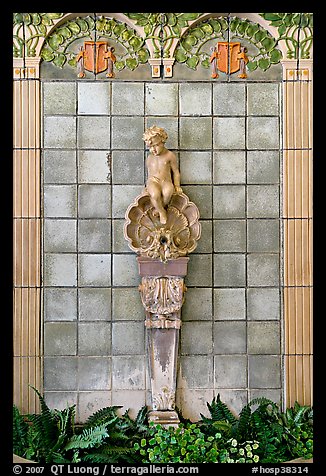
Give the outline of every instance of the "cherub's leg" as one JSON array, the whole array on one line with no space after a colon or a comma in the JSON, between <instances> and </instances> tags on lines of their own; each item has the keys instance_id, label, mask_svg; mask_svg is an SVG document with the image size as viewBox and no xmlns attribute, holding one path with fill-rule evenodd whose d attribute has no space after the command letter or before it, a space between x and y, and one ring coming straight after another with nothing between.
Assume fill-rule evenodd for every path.
<instances>
[{"instance_id":1,"label":"cherub's leg","mask_svg":"<svg viewBox=\"0 0 326 476\"><path fill-rule=\"evenodd\" d=\"M155 183L151 183L147 185L147 189L151 199L152 204L159 214L160 218L160 223L165 224L167 220L166 210L165 210L162 202L161 191L159 186Z\"/></svg>"},{"instance_id":2,"label":"cherub's leg","mask_svg":"<svg viewBox=\"0 0 326 476\"><path fill-rule=\"evenodd\" d=\"M162 187L163 203L165 207L168 205L174 192L174 187L172 183L166 182L165 182Z\"/></svg>"}]
</instances>

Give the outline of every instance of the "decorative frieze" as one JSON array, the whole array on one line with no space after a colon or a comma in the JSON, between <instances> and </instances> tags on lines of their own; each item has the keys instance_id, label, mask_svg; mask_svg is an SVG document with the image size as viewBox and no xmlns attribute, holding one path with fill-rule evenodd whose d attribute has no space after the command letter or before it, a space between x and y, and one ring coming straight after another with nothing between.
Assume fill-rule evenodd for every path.
<instances>
[{"instance_id":1,"label":"decorative frieze","mask_svg":"<svg viewBox=\"0 0 326 476\"><path fill-rule=\"evenodd\" d=\"M80 41L109 41L114 43L109 51L113 54L107 57L107 65L109 69L114 65L116 73L126 68L132 71L142 64L150 63L153 77L172 77L175 62L194 70L200 67L213 68L212 77L217 78L218 59L219 51L214 49L217 41L222 44L231 40L241 43L241 51L237 54L240 61L240 77L245 78L247 73L259 69L265 71L286 57L290 59L309 59L312 46L312 13L268 13L254 14L265 19L278 34L274 38L271 33L258 22L232 15L222 16L200 13L136 13L114 14L80 14L76 17L61 13L14 13L14 58L41 56L43 60L61 68L68 65L79 68L84 57L81 50ZM107 74L107 78L114 78L112 69ZM94 68L93 73L99 73L98 69ZM82 72L78 71L79 77L83 77Z\"/></svg>"}]
</instances>

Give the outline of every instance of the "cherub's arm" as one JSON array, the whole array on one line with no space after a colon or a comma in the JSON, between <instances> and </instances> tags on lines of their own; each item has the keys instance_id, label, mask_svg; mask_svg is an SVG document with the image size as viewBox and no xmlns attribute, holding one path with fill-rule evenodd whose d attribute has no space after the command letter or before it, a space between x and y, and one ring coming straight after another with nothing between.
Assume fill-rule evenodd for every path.
<instances>
[{"instance_id":1,"label":"cherub's arm","mask_svg":"<svg viewBox=\"0 0 326 476\"><path fill-rule=\"evenodd\" d=\"M149 156L147 156L145 160L145 164L147 172L147 179L146 179L144 187L142 193L144 193L148 194L147 185L147 181L149 177L149 169L148 164L149 160Z\"/></svg>"},{"instance_id":2,"label":"cherub's arm","mask_svg":"<svg viewBox=\"0 0 326 476\"><path fill-rule=\"evenodd\" d=\"M182 188L180 186L180 172L177 164L177 160L175 154L171 152L171 154L170 163L173 175L173 181L176 192L180 193L182 192Z\"/></svg>"}]
</instances>

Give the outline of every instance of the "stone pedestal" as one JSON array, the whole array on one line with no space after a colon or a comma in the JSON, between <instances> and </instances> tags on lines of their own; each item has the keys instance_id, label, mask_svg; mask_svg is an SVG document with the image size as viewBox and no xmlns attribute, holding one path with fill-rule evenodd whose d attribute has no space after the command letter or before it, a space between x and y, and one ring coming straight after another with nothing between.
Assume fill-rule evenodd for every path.
<instances>
[{"instance_id":1,"label":"stone pedestal","mask_svg":"<svg viewBox=\"0 0 326 476\"><path fill-rule=\"evenodd\" d=\"M185 286L184 281L187 271L188 257L181 257L164 262L149 257L139 256L137 260L139 265L139 274L143 278L139 288L143 305L145 310L145 324L147 331L147 347L150 378L151 382L152 404L153 409L149 414L149 420L165 425L170 424L177 425L179 421L175 408L177 361L178 357L179 331L181 324L181 309L184 299Z\"/></svg>"},{"instance_id":2,"label":"stone pedestal","mask_svg":"<svg viewBox=\"0 0 326 476\"><path fill-rule=\"evenodd\" d=\"M201 231L198 207L182 192L174 193L166 209L167 218L166 223L161 224L159 214L155 208L148 193L143 191L129 206L125 214L124 235L130 248L138 254L139 273L142 281L139 287L141 298L145 311L145 323L147 336L147 349L152 398L152 410L149 414L149 420L165 425L178 425L179 419L175 408L176 390L176 383L179 337L179 332L181 325L181 309L184 299L185 287L183 278L187 275L188 254L195 250Z\"/></svg>"}]
</instances>

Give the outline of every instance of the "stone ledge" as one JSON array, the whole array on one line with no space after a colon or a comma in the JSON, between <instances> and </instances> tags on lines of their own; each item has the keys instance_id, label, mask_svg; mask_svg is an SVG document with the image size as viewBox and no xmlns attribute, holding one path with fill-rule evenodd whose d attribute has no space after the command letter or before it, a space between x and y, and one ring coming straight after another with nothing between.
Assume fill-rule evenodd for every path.
<instances>
[{"instance_id":1,"label":"stone ledge","mask_svg":"<svg viewBox=\"0 0 326 476\"><path fill-rule=\"evenodd\" d=\"M38 463L21 457L17 455L13 454L13 463L24 464L24 463L33 464L38 464Z\"/></svg>"},{"instance_id":2,"label":"stone ledge","mask_svg":"<svg viewBox=\"0 0 326 476\"><path fill-rule=\"evenodd\" d=\"M284 464L295 464L297 463L302 464L309 463L313 463L313 458L307 459L302 458L298 458L287 462L281 463ZM14 454L13 455L13 463L17 463L21 464L26 463L33 464L39 464L35 462L21 457ZM164 421L164 423L169 423L171 426L171 421L169 418L168 421Z\"/></svg>"},{"instance_id":3,"label":"stone ledge","mask_svg":"<svg viewBox=\"0 0 326 476\"><path fill-rule=\"evenodd\" d=\"M293 464L297 463L302 464L309 463L313 463L313 458L307 459L302 458L299 458L285 462L285 464L290 464L295 463Z\"/></svg>"}]
</instances>

